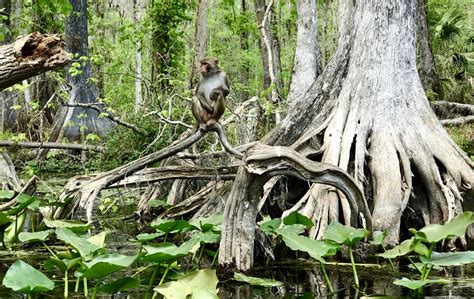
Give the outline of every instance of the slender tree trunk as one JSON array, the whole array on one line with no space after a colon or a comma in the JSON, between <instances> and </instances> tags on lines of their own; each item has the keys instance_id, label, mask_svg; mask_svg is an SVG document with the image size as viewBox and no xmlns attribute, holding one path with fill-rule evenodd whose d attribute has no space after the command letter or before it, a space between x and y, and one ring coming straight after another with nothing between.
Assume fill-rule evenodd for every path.
<instances>
[{"instance_id":1,"label":"slender tree trunk","mask_svg":"<svg viewBox=\"0 0 474 299\"><path fill-rule=\"evenodd\" d=\"M262 30L260 30L259 41L259 45L261 53L262 61L263 83L263 88L268 89L271 84L271 80L269 70L269 56L267 47L265 46L265 42L262 34ZM265 17L265 13L266 9L265 0L255 0L254 2L256 15L257 19L257 25L260 26L263 22Z\"/></svg>"},{"instance_id":2,"label":"slender tree trunk","mask_svg":"<svg viewBox=\"0 0 474 299\"><path fill-rule=\"evenodd\" d=\"M298 15L297 24L297 37L296 46L293 69L293 73L287 100L290 110L296 107L298 102L308 90L315 81L317 77L321 72L321 59L318 46L317 37L316 4L316 0L297 0L297 11Z\"/></svg>"},{"instance_id":3,"label":"slender tree trunk","mask_svg":"<svg viewBox=\"0 0 474 299\"><path fill-rule=\"evenodd\" d=\"M432 91L436 93L438 99L443 99L442 90L436 70L434 58L431 47L429 34L427 17L428 5L426 0L418 0L418 16L417 20L418 28L418 51L419 55L418 70L425 91Z\"/></svg>"},{"instance_id":4,"label":"slender tree trunk","mask_svg":"<svg viewBox=\"0 0 474 299\"><path fill-rule=\"evenodd\" d=\"M247 53L249 50L249 32L246 30L242 30L240 36L240 47L243 53ZM242 69L240 73L240 82L242 86L246 86L248 85L248 81L250 74L250 69L248 64L244 62L244 63L241 67ZM242 16L246 16L248 12L247 4L247 0L241 0L241 14ZM241 93L240 96L241 99L247 100L247 99L249 95L247 91L247 89L243 88Z\"/></svg>"},{"instance_id":5,"label":"slender tree trunk","mask_svg":"<svg viewBox=\"0 0 474 299\"><path fill-rule=\"evenodd\" d=\"M142 68L142 47L141 40L137 40L136 44L135 57L135 104L134 109L136 113L141 110L143 106L142 87L142 75L143 77ZM143 7L144 7L142 2L143 0L134 0L134 20L136 24L140 24Z\"/></svg>"},{"instance_id":6,"label":"slender tree trunk","mask_svg":"<svg viewBox=\"0 0 474 299\"><path fill-rule=\"evenodd\" d=\"M207 28L207 0L200 0L199 8L196 19L195 28L195 41L193 61L193 65L189 84L190 88L194 88L195 84L196 76L199 72L200 66L200 61L205 58L206 54Z\"/></svg>"}]
</instances>

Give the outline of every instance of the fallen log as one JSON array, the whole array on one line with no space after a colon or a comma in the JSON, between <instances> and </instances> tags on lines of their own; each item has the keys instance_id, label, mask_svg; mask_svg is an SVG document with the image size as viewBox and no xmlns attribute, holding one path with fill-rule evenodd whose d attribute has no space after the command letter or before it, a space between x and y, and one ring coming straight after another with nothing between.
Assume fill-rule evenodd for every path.
<instances>
[{"instance_id":1,"label":"fallen log","mask_svg":"<svg viewBox=\"0 0 474 299\"><path fill-rule=\"evenodd\" d=\"M100 146L81 144L62 143L52 142L17 142L2 140L0 140L0 147L11 147L34 148L42 148L57 149L80 150L87 150L101 152L105 152L105 148Z\"/></svg>"},{"instance_id":2,"label":"fallen log","mask_svg":"<svg viewBox=\"0 0 474 299\"><path fill-rule=\"evenodd\" d=\"M65 50L65 43L58 34L43 34L36 32L18 38L12 43L0 46L0 90L20 82L23 80L44 72L66 65L70 59L69 55Z\"/></svg>"}]
</instances>

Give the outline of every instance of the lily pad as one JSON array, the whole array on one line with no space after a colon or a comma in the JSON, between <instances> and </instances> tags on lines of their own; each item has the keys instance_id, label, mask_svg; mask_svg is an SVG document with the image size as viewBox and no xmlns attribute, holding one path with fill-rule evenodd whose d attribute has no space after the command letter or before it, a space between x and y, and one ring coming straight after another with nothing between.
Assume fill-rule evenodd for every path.
<instances>
[{"instance_id":1,"label":"lily pad","mask_svg":"<svg viewBox=\"0 0 474 299\"><path fill-rule=\"evenodd\" d=\"M271 287L282 286L283 284L282 282L272 279L260 278L256 277L248 276L244 274L236 272L235 274L234 272L234 280L241 282L249 283L251 285L265 287Z\"/></svg>"},{"instance_id":2,"label":"lily pad","mask_svg":"<svg viewBox=\"0 0 474 299\"><path fill-rule=\"evenodd\" d=\"M391 249L388 250L383 253L377 255L387 259L392 259L401 256L403 256L409 253L413 250L413 247L415 242L414 238L411 238L411 239L403 241L403 242L396 246Z\"/></svg>"},{"instance_id":3,"label":"lily pad","mask_svg":"<svg viewBox=\"0 0 474 299\"><path fill-rule=\"evenodd\" d=\"M161 243L157 245L148 245L143 247L147 253L142 259L146 261L157 263L161 263L165 262L169 263L177 260L180 258L185 256L190 253L194 246L194 245L199 244L197 240L192 239L179 247L171 243L167 242Z\"/></svg>"},{"instance_id":4,"label":"lily pad","mask_svg":"<svg viewBox=\"0 0 474 299\"><path fill-rule=\"evenodd\" d=\"M43 220L46 226L50 228L67 228L76 233L83 233L89 229L90 225L80 222L76 221L64 220L53 220L45 219Z\"/></svg>"},{"instance_id":5,"label":"lily pad","mask_svg":"<svg viewBox=\"0 0 474 299\"><path fill-rule=\"evenodd\" d=\"M324 236L324 239L329 240L335 241L336 243L351 246L355 245L358 242L363 239L368 235L368 231L365 229L358 229L343 225L337 221L333 221L326 229Z\"/></svg>"},{"instance_id":6,"label":"lily pad","mask_svg":"<svg viewBox=\"0 0 474 299\"><path fill-rule=\"evenodd\" d=\"M474 214L469 211L458 215L443 225L437 224L431 224L426 226L418 231L412 229L411 232L415 234L415 238L430 243L436 243L447 238L454 237L461 237L465 235L467 227L474 222Z\"/></svg>"},{"instance_id":7,"label":"lily pad","mask_svg":"<svg viewBox=\"0 0 474 299\"><path fill-rule=\"evenodd\" d=\"M137 256L127 256L119 254L109 254L101 255L88 262L83 264L88 268L83 273L83 277L90 278L102 278L112 273L128 267L136 260Z\"/></svg>"},{"instance_id":8,"label":"lily pad","mask_svg":"<svg viewBox=\"0 0 474 299\"><path fill-rule=\"evenodd\" d=\"M283 223L286 225L300 224L304 225L307 229L309 229L314 226L313 222L307 217L295 211L291 213L288 216L283 219Z\"/></svg>"},{"instance_id":9,"label":"lily pad","mask_svg":"<svg viewBox=\"0 0 474 299\"><path fill-rule=\"evenodd\" d=\"M16 291L24 293L31 293L49 291L54 289L54 282L45 275L28 264L18 259L7 271L3 280L3 285Z\"/></svg>"},{"instance_id":10,"label":"lily pad","mask_svg":"<svg viewBox=\"0 0 474 299\"><path fill-rule=\"evenodd\" d=\"M41 242L47 240L49 237L53 232L53 230L45 230L47 231L31 232L21 232L18 236L19 240L22 242Z\"/></svg>"},{"instance_id":11,"label":"lily pad","mask_svg":"<svg viewBox=\"0 0 474 299\"><path fill-rule=\"evenodd\" d=\"M61 227L56 229L56 235L58 239L71 246L78 251L81 256L85 258L90 256L94 253L100 249L100 247L90 242L88 239L80 237L68 228L63 228Z\"/></svg>"},{"instance_id":12,"label":"lily pad","mask_svg":"<svg viewBox=\"0 0 474 299\"><path fill-rule=\"evenodd\" d=\"M313 240L305 236L303 236L293 233L279 230L281 237L282 235L283 240L288 247L293 250L297 250L301 251L306 252L312 257L317 260L324 263L325 262L323 258L325 256L331 256L337 253L340 248L340 245L324 240Z\"/></svg>"},{"instance_id":13,"label":"lily pad","mask_svg":"<svg viewBox=\"0 0 474 299\"><path fill-rule=\"evenodd\" d=\"M172 281L156 287L153 290L161 294L166 298L187 298L188 296L192 296L192 298L211 299L217 298L217 285L218 281L215 270L207 269L203 269L187 274L176 281Z\"/></svg>"},{"instance_id":14,"label":"lily pad","mask_svg":"<svg viewBox=\"0 0 474 299\"><path fill-rule=\"evenodd\" d=\"M141 243L145 243L149 241L153 240L161 236L165 235L165 233L163 232L159 232L155 233L143 233L136 236L137 241Z\"/></svg>"},{"instance_id":15,"label":"lily pad","mask_svg":"<svg viewBox=\"0 0 474 299\"><path fill-rule=\"evenodd\" d=\"M203 217L190 221L190 224L200 229L200 230L205 232L211 230L215 230L220 231L220 228L223 221L223 214L217 213L219 214L214 214L208 217Z\"/></svg>"},{"instance_id":16,"label":"lily pad","mask_svg":"<svg viewBox=\"0 0 474 299\"><path fill-rule=\"evenodd\" d=\"M52 257L47 260L46 260L44 264L45 268L50 269L54 268L54 267L58 268L61 272L64 272L69 270L80 264L81 258L82 257L79 257L71 259L60 259L53 257Z\"/></svg>"},{"instance_id":17,"label":"lily pad","mask_svg":"<svg viewBox=\"0 0 474 299\"><path fill-rule=\"evenodd\" d=\"M458 266L460 265L474 263L474 251L467 251L465 252L446 252L444 253L432 252L431 259L422 258L421 261L432 264L436 266Z\"/></svg>"},{"instance_id":18,"label":"lily pad","mask_svg":"<svg viewBox=\"0 0 474 299\"><path fill-rule=\"evenodd\" d=\"M187 231L194 228L194 226L190 225L187 221L183 220L167 219L163 219L159 218L161 219L155 219L151 224L151 226L157 230L167 233L179 233L185 231Z\"/></svg>"},{"instance_id":19,"label":"lily pad","mask_svg":"<svg viewBox=\"0 0 474 299\"><path fill-rule=\"evenodd\" d=\"M393 281L395 285L398 285L414 290L418 289L428 284L446 284L451 282L447 280L412 280L407 278L403 278L401 279Z\"/></svg>"},{"instance_id":20,"label":"lily pad","mask_svg":"<svg viewBox=\"0 0 474 299\"><path fill-rule=\"evenodd\" d=\"M267 234L270 235L274 233L276 229L277 229L281 226L283 222L281 218L276 218L268 220L259 222L258 224L260 229Z\"/></svg>"}]
</instances>

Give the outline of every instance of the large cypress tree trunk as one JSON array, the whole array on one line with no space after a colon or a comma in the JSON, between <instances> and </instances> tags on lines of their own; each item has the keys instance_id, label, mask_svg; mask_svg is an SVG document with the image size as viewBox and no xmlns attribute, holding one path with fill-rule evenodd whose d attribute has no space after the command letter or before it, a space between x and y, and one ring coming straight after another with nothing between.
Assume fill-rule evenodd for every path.
<instances>
[{"instance_id":1,"label":"large cypress tree trunk","mask_svg":"<svg viewBox=\"0 0 474 299\"><path fill-rule=\"evenodd\" d=\"M74 61L80 63L76 73L68 77L68 81L71 87L70 95L68 103L72 104L79 103L88 104L97 102L98 91L97 87L94 83L90 81L91 75L91 67L88 59L89 55L88 44L87 0L69 0L73 8L71 13L66 22L66 42L69 52L74 55ZM61 115L63 118L62 123L63 133L69 140L82 141L87 134L92 133L104 136L112 130L112 123L106 118L98 118L98 112L92 109L77 107L69 107L64 109Z\"/></svg>"},{"instance_id":2,"label":"large cypress tree trunk","mask_svg":"<svg viewBox=\"0 0 474 299\"><path fill-rule=\"evenodd\" d=\"M355 1L354 12L348 26L341 26L341 34L338 47L335 54L297 109L293 110L263 141L272 145L286 145L344 169L351 173L357 183L364 191L368 205L372 211L373 230L388 229L387 243L398 243L403 212L408 204L413 217L406 218L417 219L419 223L408 223L410 227L447 221L470 205L472 200L466 197L462 203L460 190L471 192L474 181L473 163L456 145L438 121L427 100L416 67L416 1L404 0L370 1ZM256 183L256 177L242 170L237 177L226 205L219 258L220 265L234 264L238 269L247 270L252 265L255 230L255 218L258 211L258 201L252 194L261 194L261 185ZM317 222L312 236L319 237L331 220L338 220L348 224L353 215L345 197L333 189L314 184L296 208L300 210ZM315 144L323 144L315 149Z\"/></svg>"}]
</instances>

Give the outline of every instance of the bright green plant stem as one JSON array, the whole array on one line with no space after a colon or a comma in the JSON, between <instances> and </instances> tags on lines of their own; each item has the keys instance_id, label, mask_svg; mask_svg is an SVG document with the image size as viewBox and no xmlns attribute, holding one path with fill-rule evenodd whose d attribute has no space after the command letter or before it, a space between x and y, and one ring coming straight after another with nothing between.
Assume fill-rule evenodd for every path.
<instances>
[{"instance_id":1,"label":"bright green plant stem","mask_svg":"<svg viewBox=\"0 0 474 299\"><path fill-rule=\"evenodd\" d=\"M211 268L213 268L215 265L216 260L217 262L218 253L219 255L219 250L217 250L214 256L211 264Z\"/></svg>"},{"instance_id":2,"label":"bright green plant stem","mask_svg":"<svg viewBox=\"0 0 474 299\"><path fill-rule=\"evenodd\" d=\"M66 269L64 276L64 297L67 298L68 298L68 272Z\"/></svg>"},{"instance_id":3,"label":"bright green plant stem","mask_svg":"<svg viewBox=\"0 0 474 299\"><path fill-rule=\"evenodd\" d=\"M75 290L73 290L77 293L79 290L80 278L78 277L77 276L75 286Z\"/></svg>"},{"instance_id":4,"label":"bright green plant stem","mask_svg":"<svg viewBox=\"0 0 474 299\"><path fill-rule=\"evenodd\" d=\"M320 265L323 276L328 286L329 291L332 295L334 293L334 289L330 280L327 273L323 263L321 262L320 261Z\"/></svg>"},{"instance_id":5,"label":"bright green plant stem","mask_svg":"<svg viewBox=\"0 0 474 299\"><path fill-rule=\"evenodd\" d=\"M95 284L93 292L91 298L94 299L96 298L97 290L99 284L99 280L97 280L96 284Z\"/></svg>"},{"instance_id":6,"label":"bright green plant stem","mask_svg":"<svg viewBox=\"0 0 474 299\"><path fill-rule=\"evenodd\" d=\"M349 246L349 253L352 267L352 271L354 276L354 282L357 289L358 289L360 285L359 286L359 281L357 273L355 264L353 255L352 248L353 247Z\"/></svg>"},{"instance_id":7,"label":"bright green plant stem","mask_svg":"<svg viewBox=\"0 0 474 299\"><path fill-rule=\"evenodd\" d=\"M88 297L88 291L87 278L84 277L83 280L84 296L87 297Z\"/></svg>"},{"instance_id":8,"label":"bright green plant stem","mask_svg":"<svg viewBox=\"0 0 474 299\"><path fill-rule=\"evenodd\" d=\"M166 269L158 285L158 286L162 285L168 273L171 266L171 264L168 264Z\"/></svg>"}]
</instances>

